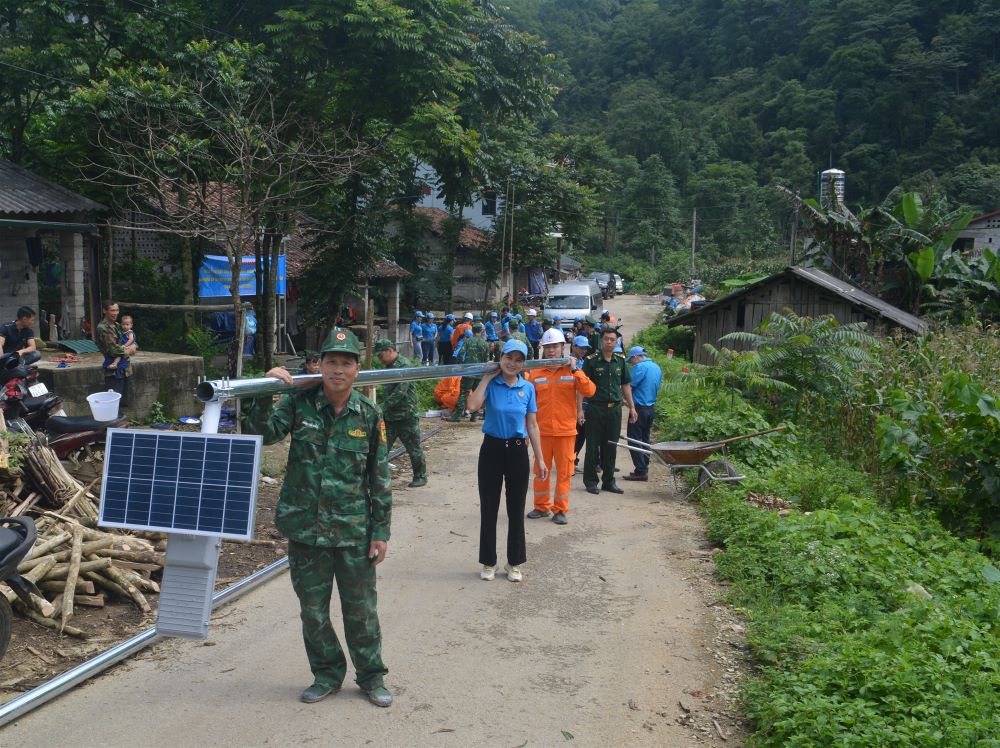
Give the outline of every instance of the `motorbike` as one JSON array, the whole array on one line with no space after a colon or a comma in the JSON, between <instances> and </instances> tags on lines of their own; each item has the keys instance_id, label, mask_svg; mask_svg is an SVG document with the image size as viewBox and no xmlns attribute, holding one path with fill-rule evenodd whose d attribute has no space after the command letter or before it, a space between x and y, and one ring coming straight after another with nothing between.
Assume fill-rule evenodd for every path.
<instances>
[{"instance_id":1,"label":"motorbike","mask_svg":"<svg viewBox=\"0 0 1000 748\"><path fill-rule=\"evenodd\" d=\"M40 357L36 352L22 357L10 353L0 360L0 406L10 430L32 436L43 436L46 444L53 449L60 459L67 459L74 453L105 442L107 428L126 428L130 423L123 417L107 421L99 421L88 416L71 417L66 415L57 396L49 393L41 381L31 386L32 374L37 381L37 367L32 366ZM25 360L29 361L28 366L23 365Z\"/></svg>"},{"instance_id":2,"label":"motorbike","mask_svg":"<svg viewBox=\"0 0 1000 748\"><path fill-rule=\"evenodd\" d=\"M8 585L25 603L29 604L31 594L42 595L34 584L18 573L17 568L34 544L37 534L33 521L27 517L2 517L0 521L0 580ZM10 603L5 595L0 594L0 660L2 660L10 641L13 617Z\"/></svg>"}]
</instances>

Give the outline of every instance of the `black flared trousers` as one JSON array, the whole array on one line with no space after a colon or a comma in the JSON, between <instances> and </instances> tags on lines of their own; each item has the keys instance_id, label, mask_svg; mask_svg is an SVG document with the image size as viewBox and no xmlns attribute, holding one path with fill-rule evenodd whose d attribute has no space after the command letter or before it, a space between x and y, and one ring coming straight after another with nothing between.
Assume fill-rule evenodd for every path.
<instances>
[{"instance_id":1,"label":"black flared trousers","mask_svg":"<svg viewBox=\"0 0 1000 748\"><path fill-rule=\"evenodd\" d=\"M526 561L524 521L524 511L530 475L530 466L526 438L501 439L485 435L479 454L478 473L481 518L479 562L484 565L495 566L497 562L496 533L501 491L505 487L506 509L508 517L507 562L512 566L518 566Z\"/></svg>"}]
</instances>

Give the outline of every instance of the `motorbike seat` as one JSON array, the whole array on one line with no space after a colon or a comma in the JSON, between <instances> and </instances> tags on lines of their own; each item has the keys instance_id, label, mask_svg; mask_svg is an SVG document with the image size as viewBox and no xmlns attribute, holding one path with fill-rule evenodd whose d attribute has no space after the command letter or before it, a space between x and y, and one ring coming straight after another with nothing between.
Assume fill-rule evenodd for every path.
<instances>
[{"instance_id":1,"label":"motorbike seat","mask_svg":"<svg viewBox=\"0 0 1000 748\"><path fill-rule=\"evenodd\" d=\"M5 527L0 527L0 579L4 579L16 573L16 567L34 543L37 535L33 521L29 518L23 517L16 518L0 518L0 521L15 525L15 528Z\"/></svg>"},{"instance_id":2,"label":"motorbike seat","mask_svg":"<svg viewBox=\"0 0 1000 748\"><path fill-rule=\"evenodd\" d=\"M44 408L49 402L55 401L59 399L50 393L37 397L32 397L24 398L22 401L27 411L31 413Z\"/></svg>"},{"instance_id":3,"label":"motorbike seat","mask_svg":"<svg viewBox=\"0 0 1000 748\"><path fill-rule=\"evenodd\" d=\"M100 431L112 427L122 426L127 422L122 418L106 421L101 421L88 417L52 416L45 423L44 429L51 434L67 434L88 431Z\"/></svg>"}]
</instances>

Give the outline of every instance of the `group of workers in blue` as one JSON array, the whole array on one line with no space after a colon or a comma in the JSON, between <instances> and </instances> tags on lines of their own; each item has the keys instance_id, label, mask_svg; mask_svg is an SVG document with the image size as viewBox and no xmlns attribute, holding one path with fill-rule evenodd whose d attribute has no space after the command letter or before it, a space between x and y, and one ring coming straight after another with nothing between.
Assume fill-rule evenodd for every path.
<instances>
[{"instance_id":1,"label":"group of workers in blue","mask_svg":"<svg viewBox=\"0 0 1000 748\"><path fill-rule=\"evenodd\" d=\"M464 339L480 335L488 342L491 360L498 360L503 345L510 340L521 340L528 347L528 358L538 358L541 338L548 329L559 326L566 321L545 317L540 319L536 310L529 307L523 315L510 312L489 311L484 315L466 311L461 317L449 312L437 318L433 312L415 311L409 329L409 334L414 360L425 366L461 363L460 353ZM593 340L596 330L605 324L615 324L614 316L607 310L603 310L600 320L587 316L576 316L567 337L570 341L580 335ZM620 337L616 352L623 353Z\"/></svg>"}]
</instances>

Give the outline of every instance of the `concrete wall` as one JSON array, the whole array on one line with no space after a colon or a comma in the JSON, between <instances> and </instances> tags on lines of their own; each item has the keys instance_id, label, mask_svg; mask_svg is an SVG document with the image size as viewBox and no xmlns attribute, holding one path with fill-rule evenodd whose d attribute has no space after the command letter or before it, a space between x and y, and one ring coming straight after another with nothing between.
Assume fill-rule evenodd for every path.
<instances>
[{"instance_id":1,"label":"concrete wall","mask_svg":"<svg viewBox=\"0 0 1000 748\"><path fill-rule=\"evenodd\" d=\"M203 406L193 397L193 391L203 371L203 361L200 357L140 351L132 360L133 374L129 382L131 405L125 415L137 419L147 419L154 402L162 401L168 415L174 419L187 415L200 415ZM104 390L102 367L103 356L99 354L85 354L83 363L71 365L63 370L46 360L39 363L39 378L50 390L61 398L68 414L76 416L91 415L86 395ZM57 354L47 350L42 357L47 360Z\"/></svg>"},{"instance_id":2,"label":"concrete wall","mask_svg":"<svg viewBox=\"0 0 1000 748\"><path fill-rule=\"evenodd\" d=\"M29 235L28 230L4 229L0 231L0 325L15 318L17 309L25 304L38 312L38 295L37 276L29 264L25 240ZM37 337L40 333L36 324L35 332Z\"/></svg>"},{"instance_id":3,"label":"concrete wall","mask_svg":"<svg viewBox=\"0 0 1000 748\"><path fill-rule=\"evenodd\" d=\"M969 224L964 230L959 233L959 239L973 239L972 254L982 256L984 249L988 248L995 252L1000 251L1000 213Z\"/></svg>"}]
</instances>

